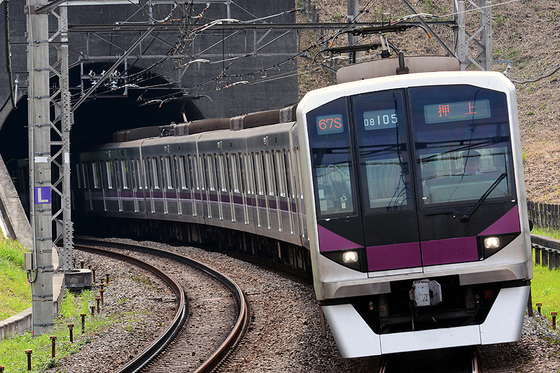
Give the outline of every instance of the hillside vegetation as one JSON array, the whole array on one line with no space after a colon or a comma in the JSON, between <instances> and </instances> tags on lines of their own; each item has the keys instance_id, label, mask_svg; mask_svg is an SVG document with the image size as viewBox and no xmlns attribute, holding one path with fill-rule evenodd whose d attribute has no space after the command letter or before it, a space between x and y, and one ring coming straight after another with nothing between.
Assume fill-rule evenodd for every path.
<instances>
[{"instance_id":1,"label":"hillside vegetation","mask_svg":"<svg viewBox=\"0 0 560 373\"><path fill-rule=\"evenodd\" d=\"M495 60L512 60L508 75L511 79L522 81L543 78L526 84L515 83L518 95L518 105L527 194L528 198L533 201L560 204L560 126L558 122L560 94L560 72L553 71L560 66L560 6L558 2L545 0L493 2L493 56ZM388 40L406 55L447 55L445 51L436 40L421 29L412 29L406 32L385 34ZM413 13L399 0L360 0L361 22L393 21ZM300 65L300 96L312 89L332 84L332 74L324 70L318 70L310 63L303 61ZM347 18L347 0L312 0L317 9L320 22L344 22ZM453 0L409 0L416 13L427 13L437 16L436 20L452 20ZM433 30L449 48L453 50L453 29L448 26L433 26ZM302 45L312 46L321 37L325 40L333 36L335 32L319 34L309 32L302 40ZM467 32L475 33L479 23L478 12L472 11L467 14ZM317 61L329 57L317 47L309 50L309 55ZM361 60L370 60L379 58L380 49L360 54ZM347 44L347 35L340 35L334 39L334 47ZM379 35L360 38L360 44L379 42ZM494 70L504 72L508 64L494 63ZM299 22L307 22L307 14L302 14ZM476 46L472 43L471 50Z\"/></svg>"}]
</instances>

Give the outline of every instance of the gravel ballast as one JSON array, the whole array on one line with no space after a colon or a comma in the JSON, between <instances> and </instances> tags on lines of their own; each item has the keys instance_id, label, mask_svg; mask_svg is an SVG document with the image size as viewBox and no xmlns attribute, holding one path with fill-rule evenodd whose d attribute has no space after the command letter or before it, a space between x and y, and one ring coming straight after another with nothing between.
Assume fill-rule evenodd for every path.
<instances>
[{"instance_id":1,"label":"gravel ballast","mask_svg":"<svg viewBox=\"0 0 560 373\"><path fill-rule=\"evenodd\" d=\"M159 243L142 243L143 244L176 252L214 268L229 277L239 285L248 297L250 303L252 320L244 340L219 371L224 372L374 372L380 368L381 358L375 357L352 359L342 358L328 329L326 337L321 337L319 311L312 287L266 269L221 254L190 247L174 247ZM79 352L61 361L58 368L48 372L90 372L103 367L105 371L115 371L136 353L141 351L149 338L158 335L167 315L172 318L172 312L160 312L171 305L149 299L162 297L163 285L154 284L149 292L141 282L126 280L131 275L124 266L102 257L93 258L86 254L76 250L75 255L78 260L94 261L99 274L109 272L114 274L115 279L106 290L106 308L104 312L108 314L122 312L122 308L133 309L138 318L116 323L108 330L101 332ZM498 373L519 371L528 372L552 372L560 370L557 344L560 337L553 331L545 318L536 313L534 318L525 318L522 337L519 342L479 347L480 372ZM138 243L126 240L118 240L127 243ZM131 301L122 302L123 298Z\"/></svg>"}]
</instances>

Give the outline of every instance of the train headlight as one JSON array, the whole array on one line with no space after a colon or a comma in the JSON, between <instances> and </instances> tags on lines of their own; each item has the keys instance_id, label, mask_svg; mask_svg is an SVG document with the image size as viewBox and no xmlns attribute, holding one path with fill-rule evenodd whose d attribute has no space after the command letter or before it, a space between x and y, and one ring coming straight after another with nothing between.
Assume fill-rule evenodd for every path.
<instances>
[{"instance_id":1,"label":"train headlight","mask_svg":"<svg viewBox=\"0 0 560 373\"><path fill-rule=\"evenodd\" d=\"M509 234L496 235L490 236L478 237L478 246L479 250L480 260L483 260L487 258L501 250L512 242L520 233L513 233Z\"/></svg>"},{"instance_id":2,"label":"train headlight","mask_svg":"<svg viewBox=\"0 0 560 373\"><path fill-rule=\"evenodd\" d=\"M500 247L500 241L499 237L498 237L492 236L494 237L488 237L484 239L484 248L487 249L496 249Z\"/></svg>"},{"instance_id":3,"label":"train headlight","mask_svg":"<svg viewBox=\"0 0 560 373\"><path fill-rule=\"evenodd\" d=\"M355 251L347 251L343 253L342 258L344 262L345 263L347 264L352 263L357 263L358 261L359 256L357 252Z\"/></svg>"},{"instance_id":4,"label":"train headlight","mask_svg":"<svg viewBox=\"0 0 560 373\"><path fill-rule=\"evenodd\" d=\"M343 266L356 270L363 272L367 272L367 263L364 249L350 249L348 250L342 250L322 252L320 253L324 256Z\"/></svg>"}]
</instances>

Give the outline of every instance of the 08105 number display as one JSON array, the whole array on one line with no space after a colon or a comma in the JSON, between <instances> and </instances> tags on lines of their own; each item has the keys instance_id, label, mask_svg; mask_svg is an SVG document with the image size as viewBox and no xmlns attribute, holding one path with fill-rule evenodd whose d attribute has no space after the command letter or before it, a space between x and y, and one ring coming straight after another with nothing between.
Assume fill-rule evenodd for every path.
<instances>
[{"instance_id":1,"label":"08105 number display","mask_svg":"<svg viewBox=\"0 0 560 373\"><path fill-rule=\"evenodd\" d=\"M393 128L397 127L398 123L398 117L395 109L385 109L387 110L368 111L364 112L363 117L364 128L367 130L375 130L380 129Z\"/></svg>"}]
</instances>

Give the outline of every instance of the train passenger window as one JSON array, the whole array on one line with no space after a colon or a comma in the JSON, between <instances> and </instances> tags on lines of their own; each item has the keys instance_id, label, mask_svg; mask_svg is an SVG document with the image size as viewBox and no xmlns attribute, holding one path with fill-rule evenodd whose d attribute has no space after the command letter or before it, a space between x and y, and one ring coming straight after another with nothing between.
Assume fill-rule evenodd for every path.
<instances>
[{"instance_id":1,"label":"train passenger window","mask_svg":"<svg viewBox=\"0 0 560 373\"><path fill-rule=\"evenodd\" d=\"M407 138L403 99L403 90L362 94L353 97L354 119L358 133L357 140L359 151L362 195L365 212L382 212L412 208Z\"/></svg>"},{"instance_id":2,"label":"train passenger window","mask_svg":"<svg viewBox=\"0 0 560 373\"><path fill-rule=\"evenodd\" d=\"M339 215L354 215L357 211L355 194L354 169L350 144L350 134L348 122L346 98L341 98L324 105L308 113L306 117L309 135L316 201L318 215L323 218Z\"/></svg>"},{"instance_id":3,"label":"train passenger window","mask_svg":"<svg viewBox=\"0 0 560 373\"><path fill-rule=\"evenodd\" d=\"M491 191L486 199L511 198L513 191L513 171L508 118L507 102L505 94L477 87L464 85L440 87L422 87L410 89L413 131L415 135L415 144L420 176L422 199L424 207L449 202L476 201L481 198L487 191ZM494 182L499 183L492 189Z\"/></svg>"}]
</instances>

